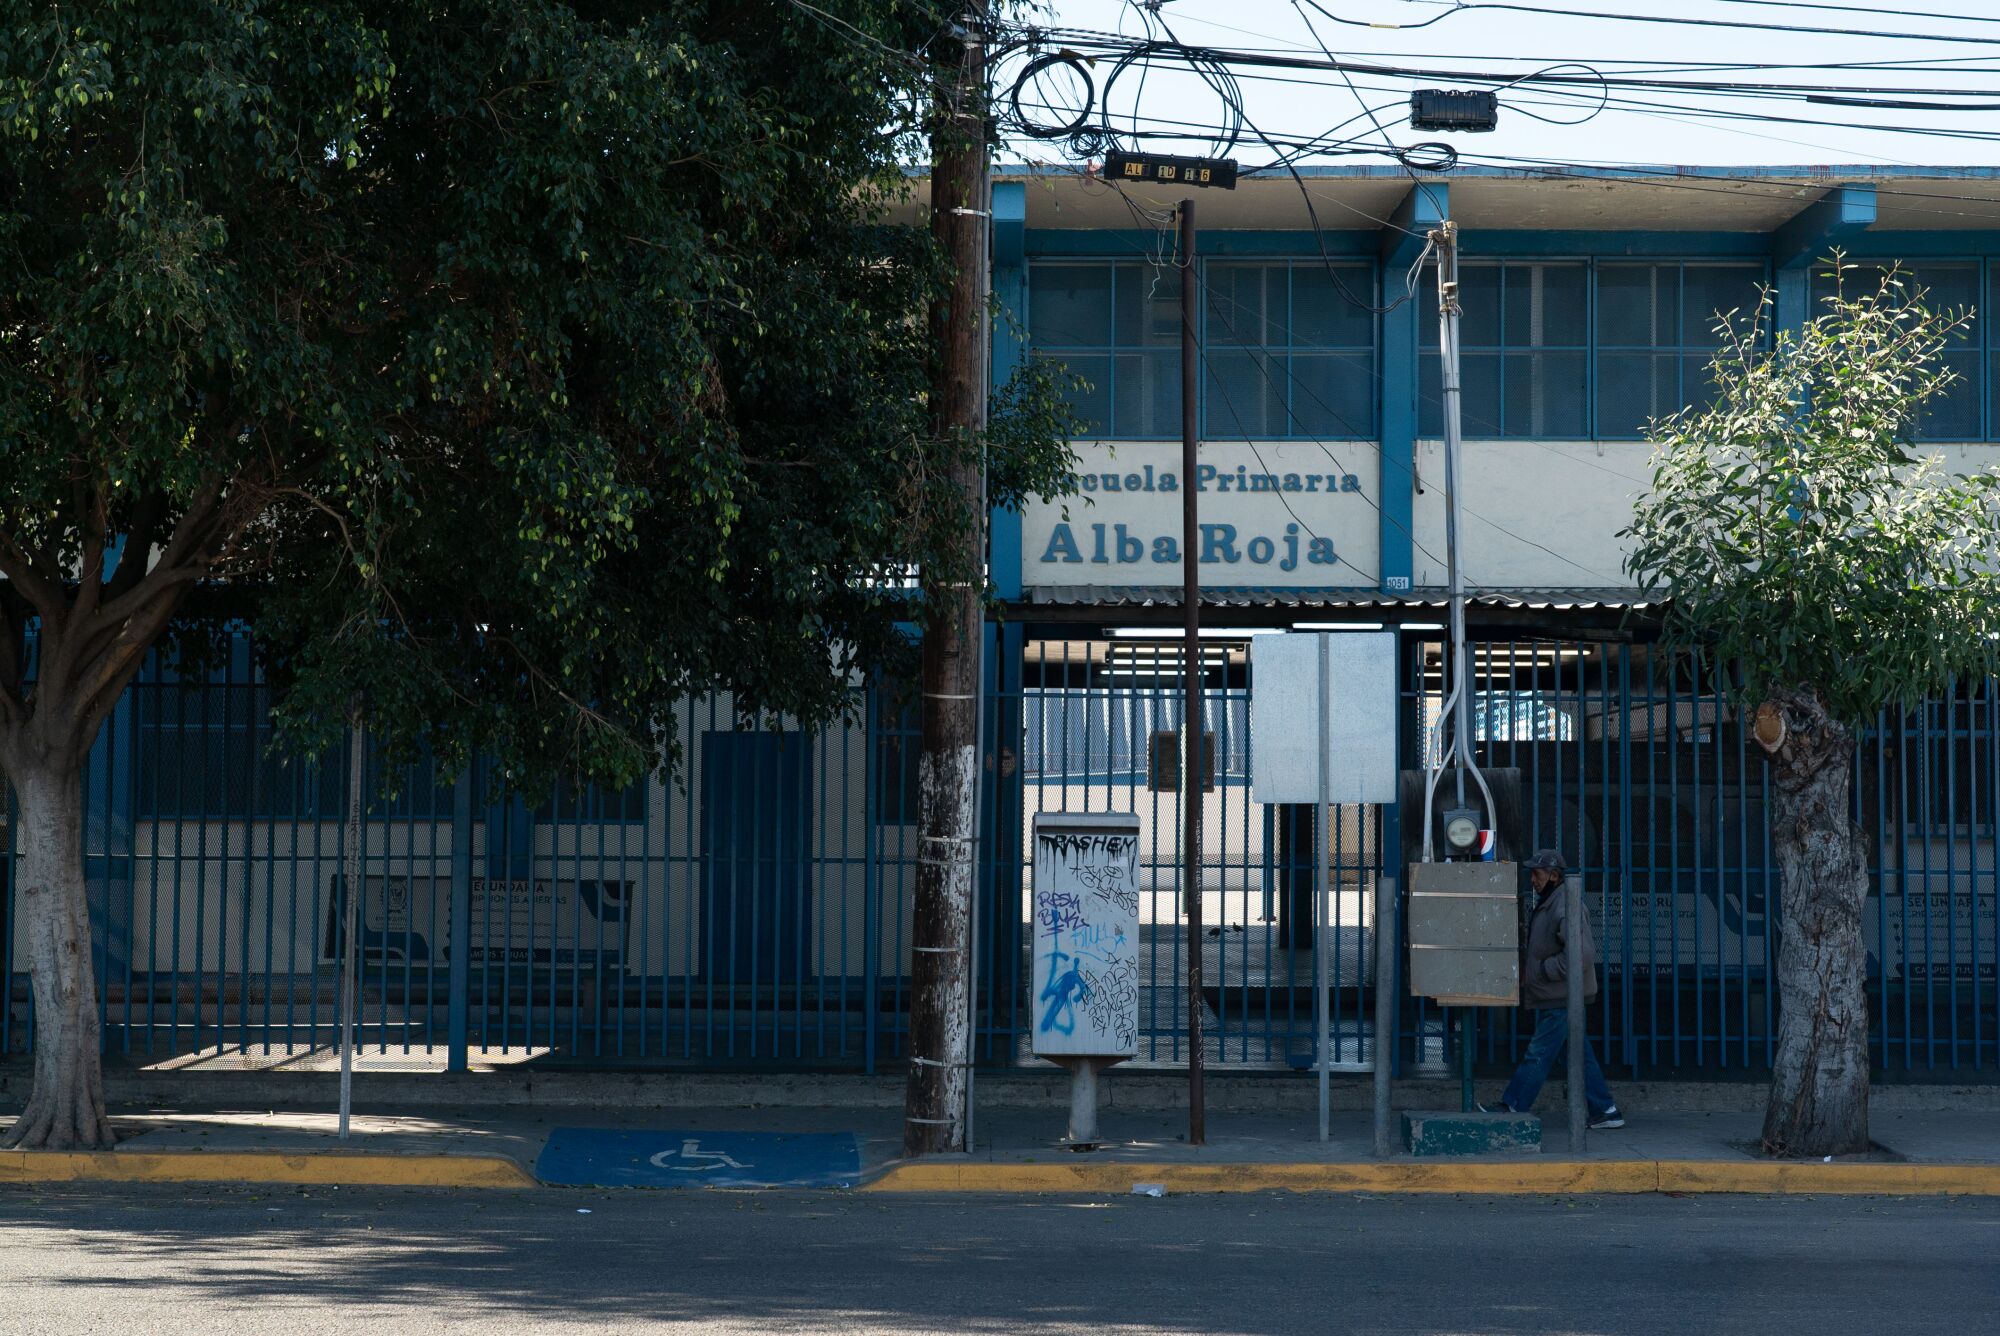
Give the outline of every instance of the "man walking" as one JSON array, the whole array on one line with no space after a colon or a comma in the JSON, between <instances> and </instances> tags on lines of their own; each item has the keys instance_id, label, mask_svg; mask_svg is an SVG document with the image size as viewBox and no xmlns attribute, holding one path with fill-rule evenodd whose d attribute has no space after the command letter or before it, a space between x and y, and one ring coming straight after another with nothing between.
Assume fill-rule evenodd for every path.
<instances>
[{"instance_id":1,"label":"man walking","mask_svg":"<svg viewBox=\"0 0 2000 1336\"><path fill-rule=\"evenodd\" d=\"M1538 1021L1527 1052L1497 1105L1480 1105L1482 1112L1525 1112L1531 1109L1556 1062L1564 1056L1568 1039L1567 932L1579 932L1584 975L1582 993L1586 1003L1597 995L1596 959L1587 916L1572 928L1567 917L1567 897L1559 893L1565 877L1563 859L1554 849L1539 850L1524 865L1536 900L1531 910L1522 965L1522 1005L1536 1011ZM1625 1126L1594 1052L1586 1040L1584 1052L1585 1095L1590 1128L1601 1131Z\"/></svg>"}]
</instances>

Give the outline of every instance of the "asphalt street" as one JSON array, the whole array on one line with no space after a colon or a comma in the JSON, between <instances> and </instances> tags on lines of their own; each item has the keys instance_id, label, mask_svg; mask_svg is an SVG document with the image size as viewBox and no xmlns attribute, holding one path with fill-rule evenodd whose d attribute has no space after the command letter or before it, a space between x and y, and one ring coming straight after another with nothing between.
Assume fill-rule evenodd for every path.
<instances>
[{"instance_id":1,"label":"asphalt street","mask_svg":"<svg viewBox=\"0 0 2000 1336\"><path fill-rule=\"evenodd\" d=\"M50 1333L384 1333L582 1331L964 1333L1010 1332L1707 1333L1989 1332L2000 1322L2000 1202L1968 1199L1190 1197L1182 1198L883 1198L849 1194L264 1189L148 1186L0 1190L0 1330L22 1336Z\"/></svg>"}]
</instances>

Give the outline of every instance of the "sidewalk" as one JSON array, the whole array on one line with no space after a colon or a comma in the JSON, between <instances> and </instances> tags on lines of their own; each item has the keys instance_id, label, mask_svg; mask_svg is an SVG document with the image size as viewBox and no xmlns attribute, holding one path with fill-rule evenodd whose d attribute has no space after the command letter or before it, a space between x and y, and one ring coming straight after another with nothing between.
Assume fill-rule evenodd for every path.
<instances>
[{"instance_id":1,"label":"sidewalk","mask_svg":"<svg viewBox=\"0 0 2000 1336\"><path fill-rule=\"evenodd\" d=\"M349 1142L338 1141L332 1112L214 1111L118 1113L113 1117L123 1139L115 1151L96 1154L0 1152L0 1183L71 1181L225 1181L265 1183L527 1188L545 1185L780 1186L835 1182L877 1192L996 1192L1122 1194L1153 1184L1169 1194L1266 1190L1453 1193L1674 1192L1958 1193L2000 1196L2000 1119L1987 1112L1881 1111L1872 1120L1878 1153L1837 1162L1771 1162L1754 1154L1759 1115L1743 1111L1638 1113L1624 1130L1591 1134L1584 1156L1568 1155L1560 1102L1545 1109L1545 1151L1540 1155L1375 1160L1367 1114L1340 1110L1323 1144L1311 1113L1246 1112L1211 1117L1208 1146L1187 1146L1185 1113L1104 1109L1105 1148L1081 1155L1058 1146L1065 1115L1054 1109L1003 1109L981 1114L973 1154L901 1160L899 1112L881 1108L469 1109L413 1115L356 1114Z\"/></svg>"}]
</instances>

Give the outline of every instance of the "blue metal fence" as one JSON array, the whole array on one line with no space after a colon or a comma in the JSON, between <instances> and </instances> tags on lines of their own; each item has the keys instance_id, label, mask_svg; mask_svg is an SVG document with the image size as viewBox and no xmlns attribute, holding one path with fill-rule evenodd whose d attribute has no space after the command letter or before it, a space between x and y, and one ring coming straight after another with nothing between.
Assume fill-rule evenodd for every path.
<instances>
[{"instance_id":1,"label":"blue metal fence","mask_svg":"<svg viewBox=\"0 0 2000 1336\"><path fill-rule=\"evenodd\" d=\"M805 731L782 719L739 719L726 696L682 702L673 719L685 756L679 773L615 793L564 785L540 803L500 797L485 766L448 783L425 762L368 782L359 954L362 1037L371 1061L433 1066L511 1062L872 1069L903 1057L915 860L917 715L907 694L876 682L854 722ZM1528 843L1560 846L1583 879L1601 945L1607 987L1589 1023L1615 1072L1755 1072L1771 1062L1779 875L1770 849L1768 771L1714 680L1639 643L1524 639L1472 648L1480 759L1521 770ZM341 818L350 757L284 758L270 751L269 696L240 637L215 672L192 684L153 664L109 720L85 771L86 855L107 1049L132 1062L314 1063L334 1043L343 897ZM994 627L984 714L976 1005L978 1060L1002 1066L1026 1061L1028 832L1037 811L1132 810L1143 820L1141 1062L1185 1062L1188 946L1182 927L1179 649L1167 639L1027 638L1018 627ZM1873 1055L1886 1073L1988 1073L2000 1067L1996 821L2000 821L2000 684L1985 682L1869 729L1856 746L1855 816L1871 839L1866 923ZM1283 1069L1312 1058L1311 811L1252 802L1247 735L1257 704L1243 643L1219 640L1206 649L1204 1025L1211 1064ZM1332 1052L1339 1067L1371 1064L1373 889L1398 825L1394 810L1354 806L1330 821ZM1441 643L1403 636L1405 764L1418 764L1447 679ZM32 1044L32 1016L8 898L0 946L11 966L0 1048L17 1053ZM1403 1001L1397 1055L1404 1067L1447 1062L1444 1016ZM1477 1041L1481 1060L1504 1065L1526 1037L1513 1014L1483 1013Z\"/></svg>"},{"instance_id":2,"label":"blue metal fence","mask_svg":"<svg viewBox=\"0 0 2000 1336\"><path fill-rule=\"evenodd\" d=\"M1486 713L1477 746L1482 763L1521 769L1528 844L1557 846L1582 878L1604 964L1605 993L1589 1024L1605 1061L1635 1072L1758 1070L1769 1066L1776 1034L1779 874L1770 839L1771 779L1766 762L1712 671L1633 643L1522 640L1472 645L1472 679L1486 701L1507 703ZM1870 898L1864 920L1874 1059L1887 1072L1991 1071L2000 1064L1993 965L2000 944L1994 832L2000 761L2000 685L1988 680L1897 719L1884 716L1856 740L1854 814L1870 847ZM1436 644L1410 646L1406 697L1413 709L1434 711L1441 696L1444 649ZM1490 1062L1510 1059L1527 1036L1513 1014L1486 1016L1480 1053Z\"/></svg>"}]
</instances>

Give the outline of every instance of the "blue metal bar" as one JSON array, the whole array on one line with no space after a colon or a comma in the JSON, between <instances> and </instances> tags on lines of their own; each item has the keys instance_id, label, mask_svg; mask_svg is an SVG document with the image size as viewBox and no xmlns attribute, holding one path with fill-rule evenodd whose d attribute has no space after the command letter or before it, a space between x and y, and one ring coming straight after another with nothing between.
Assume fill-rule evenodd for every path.
<instances>
[{"instance_id":1,"label":"blue metal bar","mask_svg":"<svg viewBox=\"0 0 2000 1336\"><path fill-rule=\"evenodd\" d=\"M1633 988L1636 975L1632 926L1635 855L1633 836L1632 725L1631 645L1618 645L1618 736L1620 861L1622 868L1620 897L1622 937L1620 949L1623 970L1620 988L1619 1053L1628 1064L1633 1064ZM1610 979L1607 969L1605 983L1608 991Z\"/></svg>"},{"instance_id":2,"label":"blue metal bar","mask_svg":"<svg viewBox=\"0 0 2000 1336\"><path fill-rule=\"evenodd\" d=\"M1955 1069L1959 1066L1958 945L1956 928L1958 887L1957 854L1959 824L1957 747L1959 706L1957 692L1947 694L1940 707L1944 713L1946 798L1944 828L1946 832L1945 856L1946 866L1945 921L1946 930L1948 1006L1949 1010L1948 1065Z\"/></svg>"},{"instance_id":3,"label":"blue metal bar","mask_svg":"<svg viewBox=\"0 0 2000 1336\"><path fill-rule=\"evenodd\" d=\"M472 876L474 821L473 767L468 761L455 782L451 836L448 993L447 1002L447 1070L453 1073L469 1071L469 1032Z\"/></svg>"}]
</instances>

